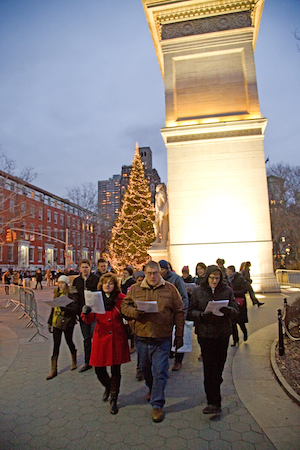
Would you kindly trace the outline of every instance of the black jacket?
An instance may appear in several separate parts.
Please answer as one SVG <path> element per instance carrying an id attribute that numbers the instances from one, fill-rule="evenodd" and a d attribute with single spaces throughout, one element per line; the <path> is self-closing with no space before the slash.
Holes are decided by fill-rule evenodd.
<path id="1" fill-rule="evenodd" d="M 238 317 L 238 307 L 235 302 L 233 292 L 231 288 L 227 284 L 223 282 L 223 278 L 222 273 L 217 266 L 208 266 L 206 271 L 205 278 L 201 285 L 193 291 L 191 298 L 187 319 L 195 322 L 195 332 L 199 337 L 210 338 L 228 338 L 232 333 L 232 320 Z M 229 300 L 230 315 L 217 316 L 212 314 L 206 315 L 203 314 L 209 301 L 218 301 L 221 300 Z M 221 278 L 214 292 L 212 290 L 208 283 L 208 276 L 215 271 L 219 271 Z"/>
<path id="2" fill-rule="evenodd" d="M 228 278 L 230 284 L 234 292 L 234 297 L 237 298 L 243 298 L 244 300 L 243 304 L 239 307 L 239 313 L 238 317 L 235 321 L 235 322 L 240 323 L 248 323 L 247 309 L 245 293 L 246 294 L 248 290 L 248 284 L 244 277 L 240 274 L 241 273 L 236 272 Z"/>
<path id="3" fill-rule="evenodd" d="M 76 288 L 75 296 L 75 300 L 78 305 L 79 310 L 78 313 L 79 315 L 81 312 L 82 308 L 85 303 L 84 294 L 84 290 L 92 291 L 93 292 L 97 291 L 97 286 L 99 281 L 99 277 L 98 276 L 94 274 L 90 274 L 90 275 L 85 281 L 81 274 L 73 280 L 73 287 Z"/>

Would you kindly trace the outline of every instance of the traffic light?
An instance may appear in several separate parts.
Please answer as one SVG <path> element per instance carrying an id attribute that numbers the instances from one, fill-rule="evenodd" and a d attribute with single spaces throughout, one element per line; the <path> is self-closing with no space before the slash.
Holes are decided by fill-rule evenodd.
<path id="1" fill-rule="evenodd" d="M 16 231 L 15 233 L 13 230 L 12 235 L 12 241 L 16 241 L 17 237 Z"/>
<path id="2" fill-rule="evenodd" d="M 12 242 L 12 233 L 11 229 L 8 229 L 6 233 L 6 242 Z"/>

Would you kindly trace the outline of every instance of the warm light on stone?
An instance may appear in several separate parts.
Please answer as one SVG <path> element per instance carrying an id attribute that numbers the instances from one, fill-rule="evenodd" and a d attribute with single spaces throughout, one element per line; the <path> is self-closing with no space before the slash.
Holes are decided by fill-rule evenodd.
<path id="1" fill-rule="evenodd" d="M 272 244 L 263 139 L 267 120 L 261 117 L 258 98 L 253 50 L 256 39 L 264 0 L 258 1 L 217 1 L 179 1 L 175 2 L 143 0 L 144 7 L 165 83 L 166 122 L 161 131 L 167 148 L 169 215 L 169 244 L 167 250 L 173 268 L 179 273 L 184 265 L 189 265 L 192 274 L 197 263 L 214 264 L 217 258 L 224 258 L 227 265 L 235 265 L 237 270 L 242 262 L 249 260 L 256 290 L 278 290 L 273 272 Z"/>

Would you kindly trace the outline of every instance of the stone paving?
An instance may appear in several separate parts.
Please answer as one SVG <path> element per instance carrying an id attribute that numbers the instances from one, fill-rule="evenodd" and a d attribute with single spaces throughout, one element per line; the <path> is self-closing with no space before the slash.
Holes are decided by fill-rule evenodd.
<path id="1" fill-rule="evenodd" d="M 5 299 L 0 301 L 0 450 L 15 449 L 97 449 L 144 450 L 162 447 L 171 449 L 248 450 L 272 450 L 276 448 L 241 401 L 235 389 L 232 376 L 232 362 L 237 349 L 230 347 L 224 373 L 222 412 L 221 416 L 208 416 L 201 414 L 206 402 L 203 387 L 202 362 L 198 362 L 199 347 L 195 338 L 193 342 L 193 352 L 185 355 L 182 371 L 171 372 L 166 391 L 165 420 L 161 423 L 153 423 L 151 417 L 152 410 L 146 399 L 147 390 L 143 382 L 135 381 L 136 354 L 132 354 L 132 362 L 122 365 L 122 379 L 119 400 L 120 412 L 116 415 L 109 414 L 109 404 L 102 401 L 103 388 L 97 380 L 93 370 L 82 373 L 70 370 L 71 358 L 65 342 L 62 342 L 58 366 L 59 372 L 57 377 L 47 382 L 46 377 L 50 369 L 50 359 L 52 348 L 52 341 L 46 326 L 41 328 L 41 333 L 48 337 L 48 341 L 38 334 L 30 343 L 29 340 L 35 332 L 35 328 L 25 328 L 26 319 L 18 319 L 19 313 L 13 313 L 11 308 L 5 308 Z M 44 324 L 50 309 L 41 303 L 41 299 L 51 298 L 52 288 L 47 288 L 42 291 L 37 291 L 38 309 Z M 74 335 L 79 357 L 79 364 L 83 364 L 83 348 L 80 330 L 77 324 Z"/>

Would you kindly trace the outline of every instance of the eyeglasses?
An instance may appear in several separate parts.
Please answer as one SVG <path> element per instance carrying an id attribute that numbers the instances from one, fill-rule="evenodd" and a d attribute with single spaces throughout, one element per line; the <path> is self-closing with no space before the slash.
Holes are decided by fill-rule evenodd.
<path id="1" fill-rule="evenodd" d="M 210 276 L 208 278 L 213 281 L 213 280 L 217 281 L 220 280 L 220 277 Z"/>

